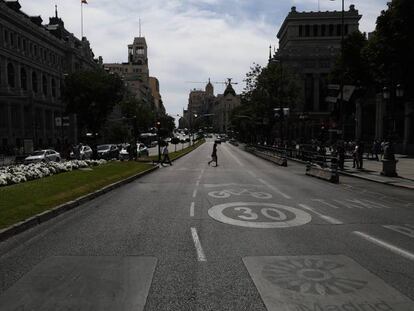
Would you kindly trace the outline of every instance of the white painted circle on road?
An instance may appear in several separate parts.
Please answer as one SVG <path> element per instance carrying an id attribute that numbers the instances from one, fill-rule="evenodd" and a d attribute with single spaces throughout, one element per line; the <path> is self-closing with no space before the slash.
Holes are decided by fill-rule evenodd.
<path id="1" fill-rule="evenodd" d="M 310 222 L 312 218 L 310 214 L 302 210 L 293 207 L 271 203 L 245 202 L 234 202 L 230 203 L 222 204 L 211 207 L 208 212 L 209 216 L 220 222 L 232 225 L 253 228 L 259 228 L 263 229 L 272 228 L 285 228 L 289 227 L 300 226 Z"/>

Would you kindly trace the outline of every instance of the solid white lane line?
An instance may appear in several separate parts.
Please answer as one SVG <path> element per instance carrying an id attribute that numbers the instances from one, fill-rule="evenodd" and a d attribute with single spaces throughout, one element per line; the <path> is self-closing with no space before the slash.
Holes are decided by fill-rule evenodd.
<path id="1" fill-rule="evenodd" d="M 195 206 L 195 202 L 192 202 L 190 208 L 190 217 L 194 217 L 195 213 L 194 210 Z"/>
<path id="2" fill-rule="evenodd" d="M 199 239 L 196 228 L 192 227 L 191 230 L 192 236 L 197 253 L 197 255 L 198 261 L 202 262 L 206 262 L 207 260 L 201 245 L 200 239 Z"/>
<path id="3" fill-rule="evenodd" d="M 194 189 L 192 197 L 195 198 L 197 195 L 197 189 Z"/>
<path id="4" fill-rule="evenodd" d="M 310 207 L 304 204 L 297 204 L 304 209 L 308 210 L 312 212 L 320 217 L 326 221 L 332 224 L 339 225 L 344 223 L 332 217 L 328 216 L 322 214 Z"/>
<path id="5" fill-rule="evenodd" d="M 394 231 L 407 236 L 411 238 L 414 238 L 414 227 L 406 224 L 407 225 L 384 225 L 383 227 Z"/>
<path id="6" fill-rule="evenodd" d="M 224 147 L 223 150 L 225 150 L 238 164 L 243 167 L 244 165 L 240 160 L 227 149 L 227 147 Z"/>
<path id="7" fill-rule="evenodd" d="M 365 239 L 366 240 L 378 245 L 389 250 L 394 253 L 413 261 L 414 261 L 414 254 L 406 250 L 400 248 L 389 243 L 371 236 L 362 232 L 356 231 L 352 233 L 355 234 Z"/>
<path id="8" fill-rule="evenodd" d="M 293 199 L 290 196 L 284 193 L 276 187 L 272 185 L 269 184 L 269 183 L 262 179 L 257 179 L 262 183 L 266 185 L 266 186 L 282 196 L 286 199 Z"/>

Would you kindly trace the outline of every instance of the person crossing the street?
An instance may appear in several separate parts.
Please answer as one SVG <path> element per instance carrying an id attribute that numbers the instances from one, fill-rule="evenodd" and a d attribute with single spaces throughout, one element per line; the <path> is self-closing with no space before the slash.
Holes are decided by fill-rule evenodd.
<path id="1" fill-rule="evenodd" d="M 208 166 L 209 165 L 213 162 L 217 163 L 216 164 L 215 166 L 218 166 L 217 151 L 217 142 L 215 142 L 213 148 L 213 150 L 211 156 L 212 159 L 208 162 Z"/>

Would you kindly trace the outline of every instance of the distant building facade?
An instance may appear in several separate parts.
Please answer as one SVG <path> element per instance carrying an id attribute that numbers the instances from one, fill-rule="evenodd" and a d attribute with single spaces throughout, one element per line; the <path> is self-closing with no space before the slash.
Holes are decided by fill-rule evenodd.
<path id="1" fill-rule="evenodd" d="M 145 37 L 135 37 L 133 43 L 128 46 L 128 62 L 124 63 L 105 63 L 104 68 L 110 72 L 118 74 L 123 79 L 130 90 L 136 98 L 145 104 L 148 104 L 158 112 L 165 111 L 161 98 L 159 87 L 159 83 L 157 79 L 149 76 L 148 52 L 148 48 Z"/>
<path id="2" fill-rule="evenodd" d="M 230 122 L 231 113 L 234 108 L 240 105 L 240 97 L 233 88 L 230 79 L 226 84 L 226 88 L 223 94 L 214 95 L 214 87 L 210 80 L 209 80 L 204 90 L 192 90 L 189 95 L 188 105 L 187 109 L 183 111 L 183 118 L 180 120 L 179 127 L 196 128 L 202 127 L 216 132 L 225 133 L 231 129 Z"/>
<path id="3" fill-rule="evenodd" d="M 331 111 L 335 108 L 326 101 L 328 94 L 328 75 L 332 70 L 341 51 L 341 40 L 343 31 L 345 37 L 354 32 L 359 30 L 359 22 L 361 16 L 352 4 L 348 11 L 344 11 L 344 26 L 342 31 L 342 11 L 314 12 L 298 12 L 294 6 L 283 23 L 277 35 L 279 42 L 279 48 L 273 58 L 281 63 L 282 68 L 289 68 L 299 75 L 301 81 L 303 100 L 297 107 L 291 107 L 290 126 L 286 129 L 291 138 L 298 137 L 315 138 L 321 130 L 321 124 L 329 123 Z"/>
<path id="4" fill-rule="evenodd" d="M 216 132 L 223 133 L 227 133 L 231 131 L 231 122 L 230 120 L 233 109 L 237 107 L 241 104 L 240 96 L 236 94 L 235 90 L 233 88 L 231 83 L 228 83 L 225 90 L 223 94 L 218 95 L 214 104 L 213 113 L 214 115 L 213 120 L 213 127 Z"/>
<path id="5" fill-rule="evenodd" d="M 61 97 L 64 75 L 82 69 L 90 69 L 99 66 L 86 38 L 80 40 L 66 30 L 56 11 L 55 17 L 50 18 L 49 24 L 43 25 L 41 16 L 29 16 L 22 11 L 18 0 L 12 1 L 0 0 L 0 148 L 0 152 L 7 153 L 22 149 L 24 142 L 29 142 L 34 148 L 51 147 L 76 142 L 76 119 L 75 115 L 69 116 L 68 126 L 62 128 L 62 124 L 57 124 L 56 119 L 64 116 L 65 107 Z"/>

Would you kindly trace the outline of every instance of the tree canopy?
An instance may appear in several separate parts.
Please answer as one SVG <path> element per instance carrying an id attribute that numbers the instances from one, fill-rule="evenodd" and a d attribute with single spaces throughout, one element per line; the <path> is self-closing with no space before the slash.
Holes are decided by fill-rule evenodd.
<path id="1" fill-rule="evenodd" d="M 83 131 L 89 131 L 97 134 L 101 129 L 112 110 L 115 104 L 122 100 L 124 92 L 124 84 L 118 75 L 111 75 L 100 69 L 95 70 L 78 71 L 67 76 L 65 80 L 65 85 L 63 91 L 63 98 L 67 105 L 67 113 L 76 113 L 78 117 L 78 122 L 79 128 Z"/>

